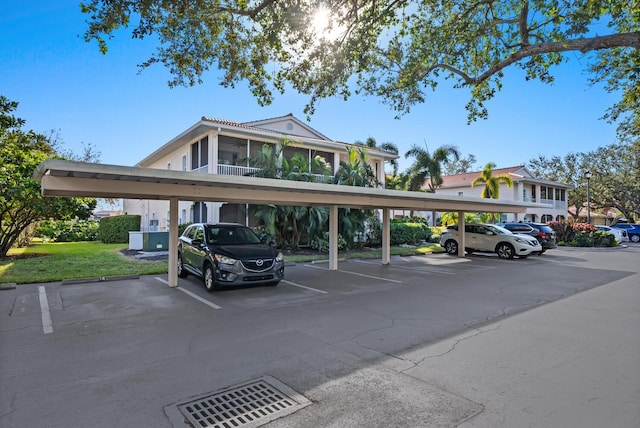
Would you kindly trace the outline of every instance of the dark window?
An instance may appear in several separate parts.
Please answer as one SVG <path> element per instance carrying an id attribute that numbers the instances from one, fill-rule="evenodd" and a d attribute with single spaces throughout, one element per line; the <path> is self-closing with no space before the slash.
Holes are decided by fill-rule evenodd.
<path id="1" fill-rule="evenodd" d="M 208 165 L 208 137 L 204 137 L 199 141 L 191 145 L 191 169 L 194 170 Z"/>
<path id="2" fill-rule="evenodd" d="M 192 222 L 197 223 L 202 222 L 206 222 L 207 220 L 207 208 L 206 203 L 202 202 L 195 202 L 193 208 L 193 217 Z"/>
<path id="3" fill-rule="evenodd" d="M 221 164 L 246 166 L 247 162 L 246 160 L 247 156 L 247 140 L 223 135 L 218 135 L 218 163 Z"/>

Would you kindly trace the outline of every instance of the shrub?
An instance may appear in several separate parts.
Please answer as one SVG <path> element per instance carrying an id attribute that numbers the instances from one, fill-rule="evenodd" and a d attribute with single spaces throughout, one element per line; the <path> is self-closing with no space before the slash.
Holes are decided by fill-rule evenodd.
<path id="1" fill-rule="evenodd" d="M 412 222 L 406 222 L 402 220 L 392 220 L 390 224 L 390 237 L 391 245 L 412 244 L 417 244 L 424 240 L 430 242 L 438 242 L 441 229 L 437 227 L 429 227 L 426 221 Z M 365 237 L 366 244 L 370 246 L 381 246 L 381 225 L 379 219 L 374 219 L 369 223 Z M 437 240 L 433 241 L 432 235 L 435 231 Z M 421 217 L 411 217 L 412 219 L 419 218 L 425 219 Z"/>
<path id="2" fill-rule="evenodd" d="M 178 236 L 181 236 L 186 229 L 186 228 L 192 224 L 193 223 L 189 222 L 187 223 L 183 223 L 178 225 Z"/>
<path id="3" fill-rule="evenodd" d="M 101 218 L 98 233 L 99 240 L 104 243 L 127 243 L 129 240 L 129 231 L 140 231 L 140 227 L 141 215 L 122 215 L 120 216 Z"/>
<path id="4" fill-rule="evenodd" d="M 329 252 L 329 232 L 324 232 L 322 238 L 313 238 L 309 243 L 312 248 L 320 252 Z M 340 250 L 345 248 L 347 244 L 345 239 L 338 233 L 338 249 Z"/>
<path id="5" fill-rule="evenodd" d="M 56 220 L 46 220 L 41 222 L 34 236 L 53 241 L 62 242 L 97 241 L 99 225 L 97 221 L 68 220 L 64 221 Z"/>
<path id="6" fill-rule="evenodd" d="M 408 223 L 396 221 L 392 221 L 390 225 L 390 235 L 391 245 L 412 244 L 417 244 L 424 240 L 428 241 L 431 235 L 431 228 L 425 223 Z"/>

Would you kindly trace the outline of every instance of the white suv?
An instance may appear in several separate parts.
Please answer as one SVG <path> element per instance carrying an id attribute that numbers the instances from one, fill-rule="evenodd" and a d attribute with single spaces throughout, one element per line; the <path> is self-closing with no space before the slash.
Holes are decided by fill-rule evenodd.
<path id="1" fill-rule="evenodd" d="M 523 259 L 533 253 L 539 254 L 543 251 L 541 245 L 536 238 L 526 235 L 514 234 L 510 231 L 502 227 L 491 224 L 465 224 L 465 250 L 470 253 L 473 252 L 495 252 L 500 258 L 507 259 L 512 259 L 515 255 Z M 458 254 L 458 226 L 454 225 L 448 227 L 441 237 L 440 243 L 449 254 Z"/>

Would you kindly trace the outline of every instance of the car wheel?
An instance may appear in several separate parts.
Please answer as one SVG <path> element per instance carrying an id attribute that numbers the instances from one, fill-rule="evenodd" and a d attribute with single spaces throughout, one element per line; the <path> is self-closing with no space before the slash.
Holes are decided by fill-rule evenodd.
<path id="1" fill-rule="evenodd" d="M 458 252 L 458 245 L 456 241 L 454 240 L 447 240 L 444 247 L 446 252 L 449 254 L 457 254 Z"/>
<path id="2" fill-rule="evenodd" d="M 212 264 L 207 263 L 205 266 L 203 279 L 206 290 L 210 292 L 216 290 L 217 286 L 215 280 L 213 269 L 211 265 Z"/>
<path id="3" fill-rule="evenodd" d="M 632 234 L 634 235 L 630 235 L 629 237 L 632 242 L 636 243 L 640 242 L 640 235 Z"/>
<path id="4" fill-rule="evenodd" d="M 515 253 L 514 247 L 511 244 L 507 243 L 500 243 L 496 249 L 496 252 L 500 258 L 505 259 L 511 259 L 514 257 Z"/>
<path id="5" fill-rule="evenodd" d="M 177 271 L 178 277 L 183 278 L 187 277 L 188 276 L 188 272 L 184 269 L 183 262 L 181 254 L 178 254 L 177 269 Z"/>

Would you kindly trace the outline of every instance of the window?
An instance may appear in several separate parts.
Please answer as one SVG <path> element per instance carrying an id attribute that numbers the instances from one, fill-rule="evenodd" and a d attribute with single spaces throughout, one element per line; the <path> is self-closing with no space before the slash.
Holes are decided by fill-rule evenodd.
<path id="1" fill-rule="evenodd" d="M 205 222 L 207 221 L 207 208 L 206 203 L 202 202 L 196 202 L 193 206 L 193 211 L 192 209 L 193 217 L 192 222 L 196 223 Z"/>
<path id="2" fill-rule="evenodd" d="M 219 135 L 218 138 L 218 163 L 228 165 L 237 165 L 246 166 L 247 150 L 247 140 L 223 135 Z"/>
<path id="3" fill-rule="evenodd" d="M 208 165 L 208 137 L 204 137 L 204 138 L 197 142 L 191 145 L 191 169 L 196 170 L 203 167 Z"/>
<path id="4" fill-rule="evenodd" d="M 545 223 L 549 222 L 553 220 L 553 216 L 551 215 L 545 214 L 547 215 L 542 215 L 541 220 L 541 222 Z"/>
<path id="5" fill-rule="evenodd" d="M 196 230 L 194 239 L 200 240 L 200 241 L 204 242 L 204 229 L 201 227 L 197 227 Z"/>
<path id="6" fill-rule="evenodd" d="M 540 189 L 541 199 L 547 199 L 547 187 L 545 186 L 541 186 Z"/>

